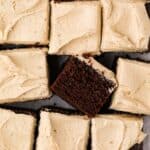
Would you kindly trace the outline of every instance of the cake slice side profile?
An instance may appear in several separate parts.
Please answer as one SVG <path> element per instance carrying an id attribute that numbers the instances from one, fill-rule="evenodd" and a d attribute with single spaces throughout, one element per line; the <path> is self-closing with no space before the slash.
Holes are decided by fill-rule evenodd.
<path id="1" fill-rule="evenodd" d="M 58 76 L 55 82 L 52 84 L 51 89 L 54 93 L 62 98 L 75 107 L 89 116 L 93 116 L 98 113 L 103 105 L 108 99 L 117 86 L 117 84 L 114 73 L 103 66 L 97 62 L 97 61 L 90 57 L 91 58 L 75 57 L 70 57 L 63 70 Z"/>

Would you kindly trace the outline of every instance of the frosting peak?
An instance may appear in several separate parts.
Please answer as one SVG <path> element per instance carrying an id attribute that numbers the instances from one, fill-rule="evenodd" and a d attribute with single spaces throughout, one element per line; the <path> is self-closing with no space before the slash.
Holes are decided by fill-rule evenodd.
<path id="1" fill-rule="evenodd" d="M 143 141 L 146 135 L 141 131 L 143 126 L 143 121 L 141 118 L 129 116 L 121 115 L 98 115 L 97 117 L 92 119 L 92 149 L 94 150 L 98 150 L 102 149 L 107 150 L 127 150 L 131 148 L 134 145 L 138 143 L 139 144 Z"/>
<path id="2" fill-rule="evenodd" d="M 0 3 L 0 43 L 7 42 L 7 43 L 18 42 L 22 43 L 27 42 L 41 42 L 43 39 L 46 40 L 46 38 L 42 35 L 44 30 L 41 30 L 40 26 L 38 31 L 37 38 L 34 33 L 35 27 L 36 27 L 34 21 L 35 23 L 34 19 L 41 20 L 37 22 L 40 24 L 42 23 L 44 25 L 45 20 L 42 18 L 48 17 L 48 9 L 45 8 L 49 6 L 45 6 L 48 5 L 48 0 L 42 0 L 44 1 L 39 0 L 35 0 L 28 2 L 25 0 L 1 0 Z M 41 14 L 41 18 L 40 19 L 36 19 L 39 14 L 40 13 Z M 28 27 L 28 31 L 30 31 L 26 33 L 26 27 L 29 26 L 30 26 L 30 30 Z M 45 28 L 48 24 L 49 23 L 45 23 Z M 43 38 L 42 40 L 40 36 L 43 36 Z M 33 37 L 33 33 L 34 35 L 36 37 Z M 31 19 L 32 17 L 32 21 L 31 23 Z"/>
<path id="3" fill-rule="evenodd" d="M 31 100 L 33 99 L 45 97 L 49 95 L 48 87 L 48 83 L 46 67 L 46 60 L 45 52 L 40 51 L 35 51 L 31 50 L 23 51 L 24 50 L 2 51 L 0 53 L 0 73 L 1 71 L 0 78 L 0 103 L 6 103 L 25 100 Z M 32 70 L 29 66 L 29 64 L 32 65 Z M 41 60 L 37 62 L 38 58 L 42 59 Z"/>
<path id="4" fill-rule="evenodd" d="M 70 149 L 77 150 L 86 150 L 88 140 L 89 132 L 89 120 L 84 118 L 84 117 L 79 116 L 65 115 L 57 113 L 41 112 L 40 119 L 39 133 L 37 141 L 37 150 L 47 150 L 51 149 L 56 150 L 72 150 Z"/>
<path id="5" fill-rule="evenodd" d="M 146 1 L 144 0 L 120 0 L 102 0 L 103 11 L 103 21 L 102 39 L 102 43 L 101 47 L 102 51 L 123 51 L 121 50 L 130 51 L 143 51 L 148 49 L 148 45 L 150 34 L 150 27 L 149 29 L 150 24 L 150 20 L 146 11 L 145 6 Z"/>
<path id="6" fill-rule="evenodd" d="M 11 111 L 3 109 L 0 109 L 0 149 L 3 150 L 8 150 L 12 149 L 15 150 L 19 150 L 23 148 L 24 149 L 28 150 L 32 150 L 33 149 L 34 137 L 34 132 L 36 121 L 36 120 L 33 116 L 22 114 L 17 114 Z"/>
<path id="7" fill-rule="evenodd" d="M 99 1 L 95 1 L 87 2 L 89 1 L 84 1 L 76 2 L 78 1 L 74 1 L 72 2 L 66 2 L 56 3 L 52 2 L 52 18 L 51 16 L 52 24 L 51 29 L 50 48 L 49 53 L 52 54 L 65 54 L 74 55 L 78 54 L 81 55 L 85 53 L 95 54 L 99 54 L 100 52 L 100 33 L 101 27 L 100 21 L 101 16 L 100 13 L 101 13 L 100 3 Z"/>
<path id="8" fill-rule="evenodd" d="M 120 59 L 118 60 L 117 77 L 119 85 L 118 88 L 114 94 L 114 95 L 111 107 L 113 109 L 135 113 L 142 114 L 150 114 L 150 101 L 149 103 L 150 95 L 150 64 L 148 63 L 124 59 Z"/>

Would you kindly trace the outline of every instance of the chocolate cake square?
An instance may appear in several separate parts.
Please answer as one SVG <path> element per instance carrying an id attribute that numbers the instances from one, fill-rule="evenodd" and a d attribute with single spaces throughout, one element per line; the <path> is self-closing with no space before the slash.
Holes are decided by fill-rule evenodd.
<path id="1" fill-rule="evenodd" d="M 140 144 L 144 139 L 146 135 L 142 130 L 143 124 L 143 120 L 141 117 L 137 117 L 128 115 L 99 115 L 92 119 L 92 127 L 91 131 L 92 139 L 92 150 L 128 150 L 133 146 L 136 144 Z"/>
<path id="2" fill-rule="evenodd" d="M 119 51 L 138 52 L 147 51 L 148 49 L 150 34 L 150 19 L 146 10 L 145 3 L 146 5 L 146 0 L 101 0 L 102 4 L 103 14 L 103 19 L 102 38 L 101 49 L 103 52 L 114 51 L 116 52 Z"/>
<path id="3" fill-rule="evenodd" d="M 36 120 L 34 116 L 21 113 L 16 113 L 10 110 L 2 109 L 0 109 L 0 150 L 33 150 L 34 140 L 35 134 L 34 136 L 36 124 Z"/>
<path id="4" fill-rule="evenodd" d="M 49 22 L 49 0 L 1 0 L 0 3 L 0 42 L 1 44 L 5 43 L 14 44 L 34 44 L 38 43 L 43 44 L 48 44 Z"/>
<path id="5" fill-rule="evenodd" d="M 29 48 L 25 49 L 16 49 L 10 50 L 0 51 L 0 104 L 27 101 L 36 100 L 49 97 L 50 93 L 48 85 L 48 78 L 46 54 L 47 49 L 45 48 Z"/>
<path id="6" fill-rule="evenodd" d="M 99 112 L 104 103 L 108 100 L 109 97 L 116 87 L 117 85 L 115 78 L 114 73 L 103 66 L 95 60 L 92 58 L 74 57 L 70 57 L 63 70 L 58 77 L 51 87 L 52 91 L 72 105 L 81 111 L 90 116 L 94 116 L 95 114 Z"/>
<path id="7" fill-rule="evenodd" d="M 63 54 L 68 55 L 72 55 L 89 53 L 92 55 L 99 54 L 100 52 L 100 48 L 101 34 L 100 36 L 101 28 L 101 10 L 100 1 L 83 1 L 57 2 L 53 2 L 52 0 L 51 7 L 52 7 L 51 12 L 51 26 L 50 41 L 50 45 L 49 54 L 54 54 L 61 55 Z"/>
<path id="8" fill-rule="evenodd" d="M 133 113 L 150 115 L 150 63 L 142 62 L 134 60 L 122 59 L 121 57 L 118 61 L 117 70 L 117 76 L 118 84 L 119 84 L 117 89 L 113 96 L 112 103 L 110 108 L 116 110 L 128 112 Z"/>
<path id="9" fill-rule="evenodd" d="M 90 122 L 87 116 L 71 115 L 62 114 L 54 112 L 51 112 L 41 111 L 40 118 L 39 133 L 36 144 L 36 150 L 54 150 L 58 149 L 63 150 L 71 150 L 76 149 L 76 150 L 80 149 L 81 150 L 85 150 L 87 149 L 89 134 Z"/>

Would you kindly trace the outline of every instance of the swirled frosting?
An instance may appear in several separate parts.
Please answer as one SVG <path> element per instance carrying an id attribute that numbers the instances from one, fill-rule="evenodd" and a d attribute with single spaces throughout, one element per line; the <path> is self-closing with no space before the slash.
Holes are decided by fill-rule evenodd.
<path id="1" fill-rule="evenodd" d="M 38 99 L 50 96 L 49 95 L 48 82 L 46 62 L 46 55 L 43 48 L 42 50 L 38 49 L 23 49 L 7 51 L 1 51 L 0 54 L 0 103 L 9 103 L 13 102 L 26 101 Z"/>
<path id="2" fill-rule="evenodd" d="M 118 88 L 113 97 L 111 108 L 112 109 L 129 112 L 134 113 L 142 114 L 146 114 L 150 115 L 150 70 L 150 63 L 147 63 L 130 60 L 120 58 L 118 61 L 117 74 L 118 84 L 119 84 Z"/>
<path id="3" fill-rule="evenodd" d="M 33 149 L 34 137 L 34 132 L 36 123 L 36 119 L 32 116 L 23 114 L 17 114 L 9 110 L 1 109 L 0 110 L 0 150 L 31 150 Z"/>
<path id="4" fill-rule="evenodd" d="M 150 36 L 150 19 L 147 14 L 145 6 L 146 0 L 102 0 L 103 14 L 103 22 L 102 37 L 101 50 L 105 52 L 108 51 L 144 51 L 148 49 L 148 45 Z"/>
<path id="5" fill-rule="evenodd" d="M 143 126 L 143 122 L 142 118 L 135 117 L 131 116 L 119 115 L 98 115 L 98 116 L 92 119 L 92 150 L 116 150 L 127 150 L 131 148 L 134 145 L 143 141 L 146 135 L 141 131 Z"/>
<path id="6" fill-rule="evenodd" d="M 51 113 L 42 111 L 40 117 L 39 135 L 38 136 L 37 143 L 36 148 L 37 146 L 37 150 L 82 150 L 86 150 L 87 148 L 88 139 L 89 135 L 89 120 L 86 118 L 79 116 L 70 116 L 62 114 L 56 113 Z"/>
<path id="7" fill-rule="evenodd" d="M 29 0 L 31 1 L 23 0 L 0 0 L 0 43 L 4 43 L 33 44 L 37 42 L 44 44 L 48 42 L 48 37 L 49 9 L 49 1 L 47 0 Z"/>
<path id="8" fill-rule="evenodd" d="M 87 1 L 79 2 L 75 1 L 77 2 L 66 2 L 56 3 L 52 2 L 52 14 L 51 21 L 52 19 L 51 27 L 50 48 L 49 53 L 52 54 L 68 54 L 73 55 L 77 54 L 80 55 L 86 53 L 95 54 L 99 54 L 100 52 L 100 41 L 101 19 L 100 2 L 96 1 L 88 2 Z"/>

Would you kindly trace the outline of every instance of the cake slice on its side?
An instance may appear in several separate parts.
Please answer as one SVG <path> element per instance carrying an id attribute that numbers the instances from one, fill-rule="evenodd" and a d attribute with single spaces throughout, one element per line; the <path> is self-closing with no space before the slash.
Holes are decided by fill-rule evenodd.
<path id="1" fill-rule="evenodd" d="M 0 51 L 0 104 L 27 101 L 35 100 L 49 97 L 50 95 L 49 89 L 48 86 L 48 81 L 47 64 L 46 57 L 45 48 L 42 49 L 38 48 L 26 48 L 28 49 L 8 50 L 4 51 Z"/>
<path id="2" fill-rule="evenodd" d="M 141 131 L 143 126 L 143 120 L 142 118 L 126 115 L 99 115 L 92 119 L 92 150 L 116 150 L 127 150 L 129 149 L 136 144 L 140 144 L 144 139 L 146 135 Z"/>
<path id="3" fill-rule="evenodd" d="M 92 58 L 75 57 L 71 57 L 66 64 L 63 70 L 58 77 L 51 87 L 52 91 L 75 107 L 89 116 L 93 116 L 98 113 L 103 105 L 108 99 L 112 92 L 113 92 L 117 85 L 115 77 L 113 72 L 109 70 Z"/>
<path id="4" fill-rule="evenodd" d="M 133 113 L 150 115 L 150 63 L 146 63 L 133 60 L 123 59 L 120 58 L 118 61 L 117 70 L 117 78 L 119 86 L 114 94 L 111 106 L 110 108 L 116 110 L 128 112 Z"/>
<path id="5" fill-rule="evenodd" d="M 36 150 L 57 150 L 55 149 L 64 150 L 69 150 L 74 149 L 79 150 L 86 150 L 87 148 L 88 141 L 89 135 L 89 128 L 90 124 L 89 119 L 85 116 L 72 115 L 68 115 L 57 113 L 51 112 L 41 111 L 40 117 L 39 134 L 37 140 L 36 146 Z"/>
<path id="6" fill-rule="evenodd" d="M 34 141 L 35 134 L 36 120 L 32 115 L 28 115 L 19 113 L 16 113 L 12 111 L 4 109 L 0 109 L 0 150 L 31 150 L 33 149 Z"/>

